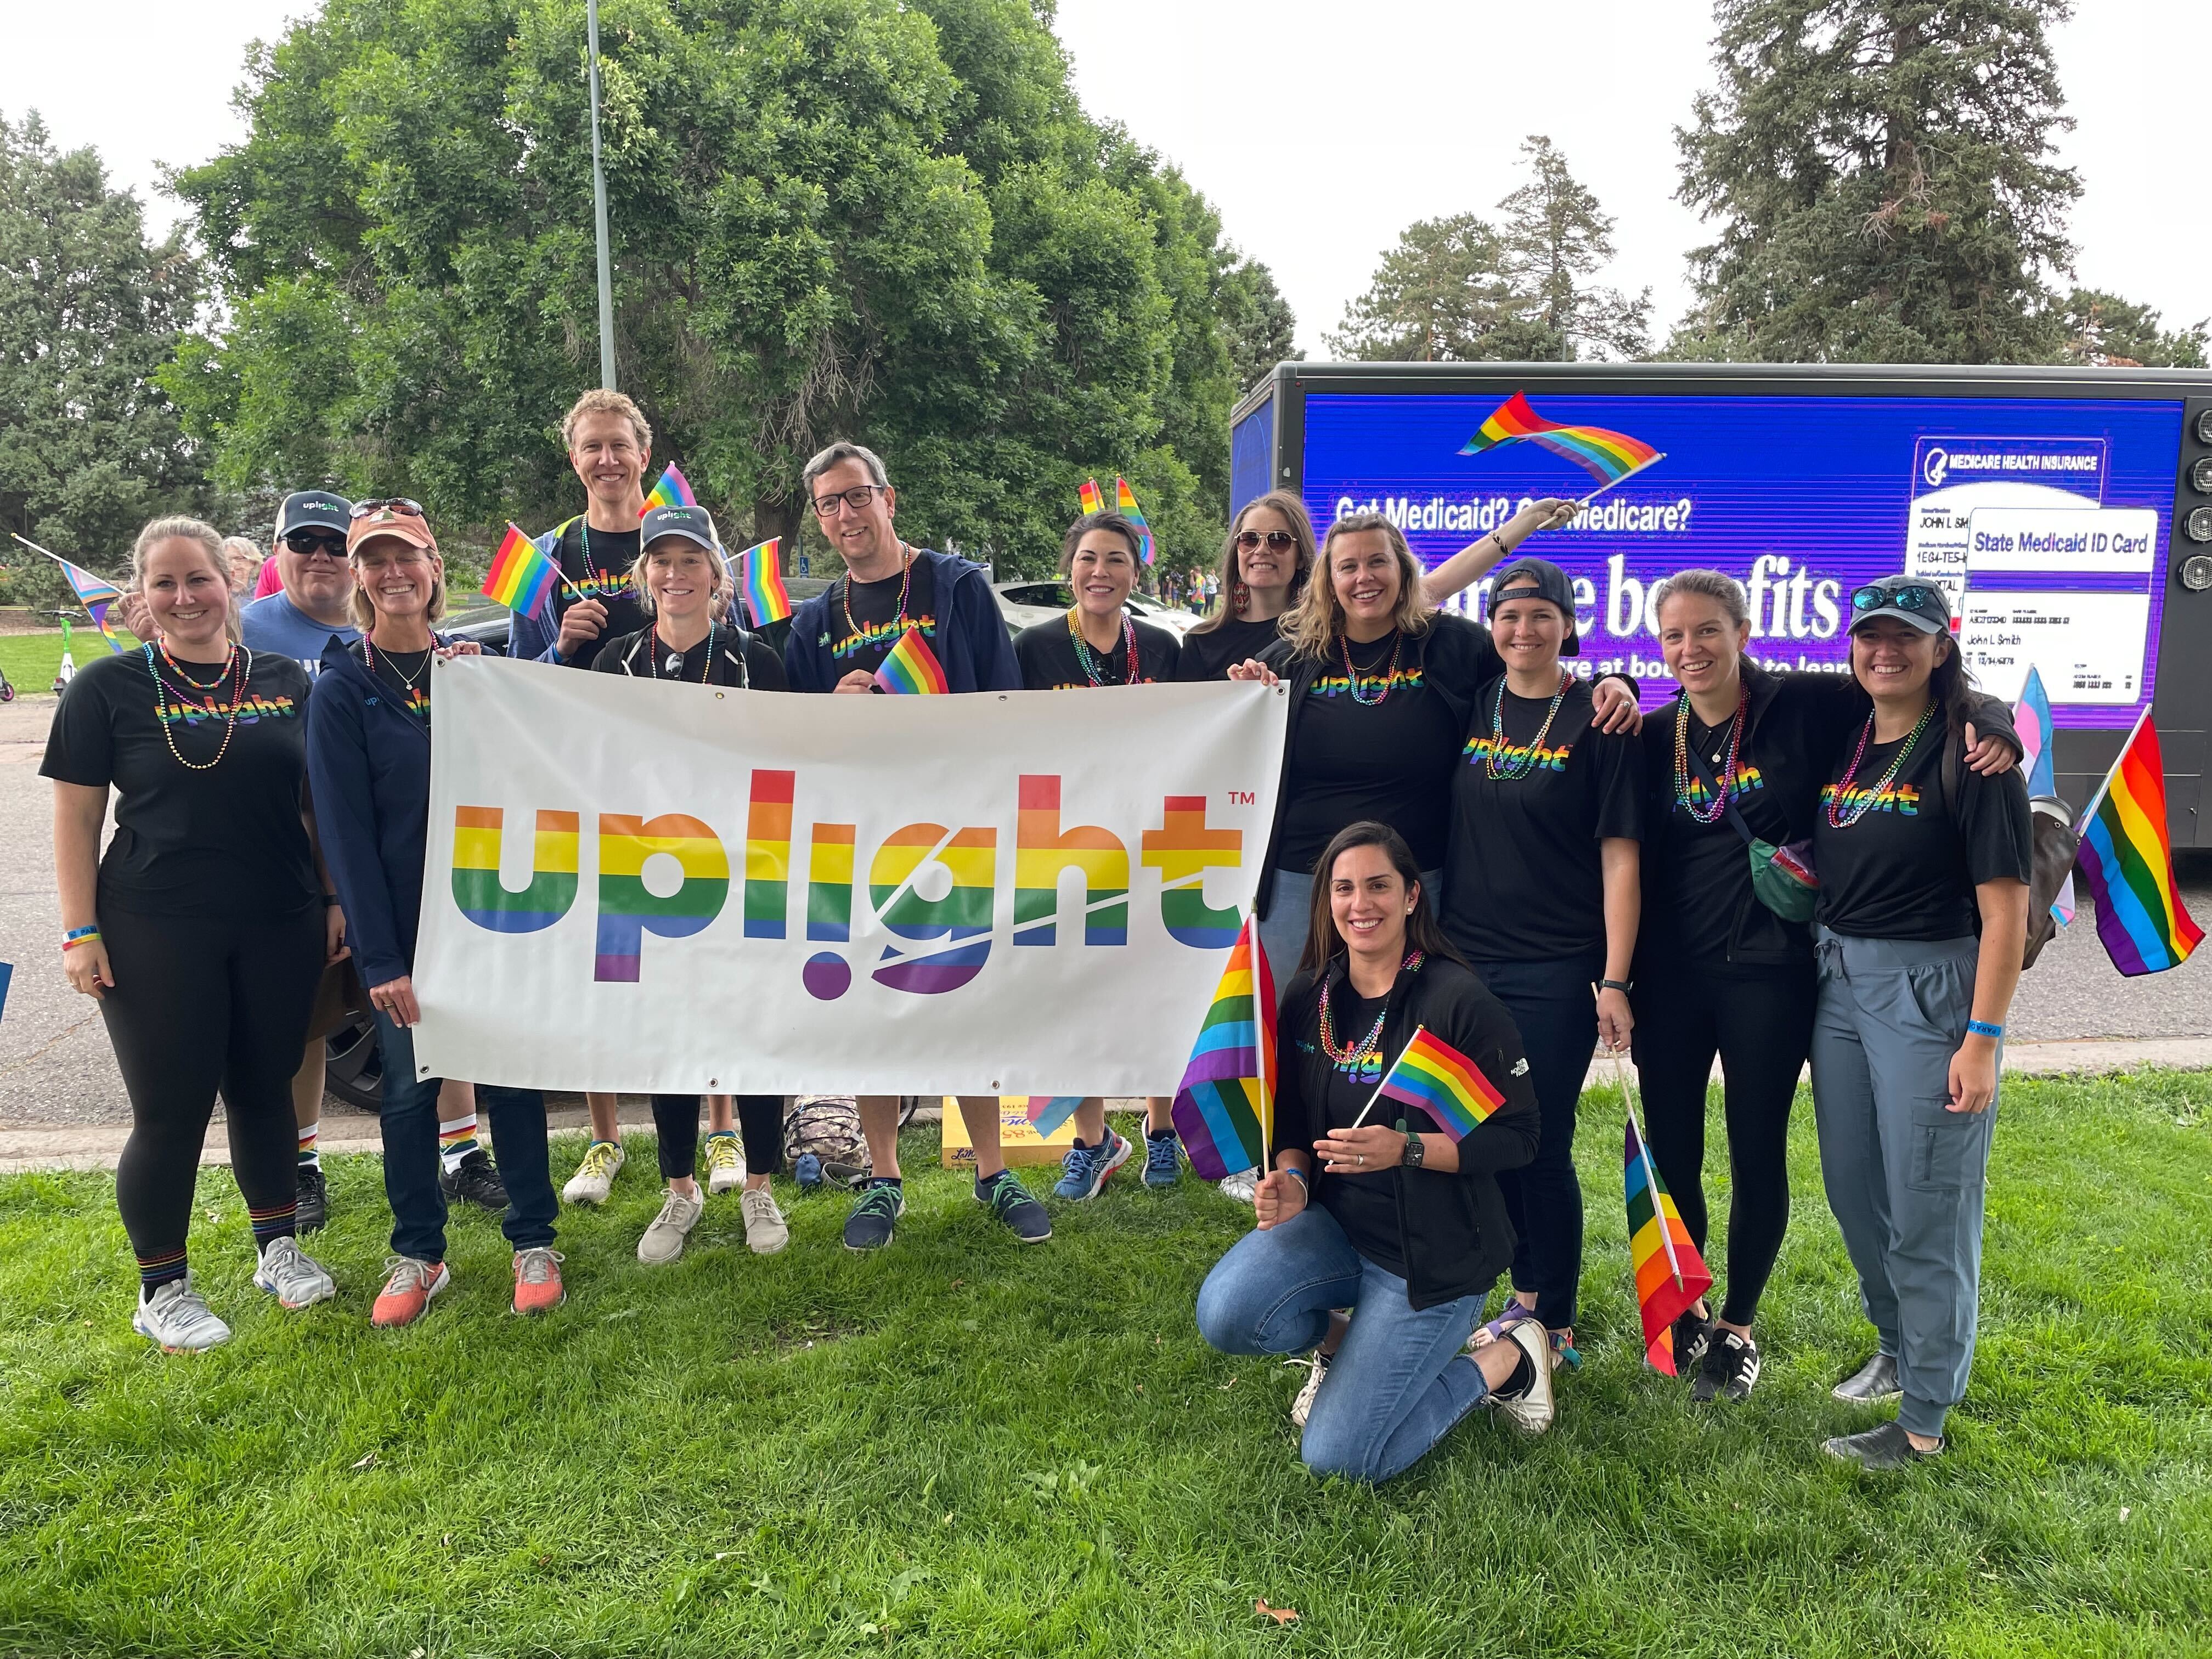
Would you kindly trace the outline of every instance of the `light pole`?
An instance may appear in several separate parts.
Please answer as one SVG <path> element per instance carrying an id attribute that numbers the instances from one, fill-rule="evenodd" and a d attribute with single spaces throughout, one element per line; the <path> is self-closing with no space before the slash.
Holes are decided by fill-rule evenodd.
<path id="1" fill-rule="evenodd" d="M 592 166 L 596 240 L 599 321 L 601 380 L 604 389 L 617 390 L 607 199 L 602 162 L 599 125 L 600 96 L 597 0 L 586 0 Z"/>

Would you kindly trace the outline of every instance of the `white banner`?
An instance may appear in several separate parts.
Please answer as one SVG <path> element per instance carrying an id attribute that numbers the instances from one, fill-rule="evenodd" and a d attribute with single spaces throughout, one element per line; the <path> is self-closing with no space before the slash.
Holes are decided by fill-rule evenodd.
<path id="1" fill-rule="evenodd" d="M 435 737 L 416 985 L 424 1018 L 415 1046 L 425 1074 L 516 1085 L 595 1091 L 1143 1095 L 1172 1093 L 1256 884 L 1273 813 L 1287 704 L 1280 689 L 1223 684 L 945 696 L 805 696 L 708 689 L 488 658 L 462 658 L 434 667 Z"/>

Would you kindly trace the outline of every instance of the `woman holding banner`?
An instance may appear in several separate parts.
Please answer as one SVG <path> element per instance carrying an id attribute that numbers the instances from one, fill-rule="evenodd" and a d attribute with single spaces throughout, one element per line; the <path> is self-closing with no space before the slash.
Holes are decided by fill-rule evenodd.
<path id="1" fill-rule="evenodd" d="M 737 690 L 784 690 L 787 684 L 781 658 L 752 632 L 718 619 L 728 613 L 729 578 L 710 516 L 702 507 L 678 506 L 652 508 L 641 520 L 641 546 L 629 580 L 648 627 L 610 639 L 599 647 L 592 665 L 601 672 Z M 740 1204 L 748 1247 L 756 1254 L 775 1254 L 788 1243 L 788 1227 L 769 1190 L 770 1177 L 781 1166 L 781 1097 L 749 1094 L 736 1100 L 727 1094 L 709 1094 L 707 1154 L 710 1193 L 742 1181 Z M 636 1246 L 640 1261 L 654 1266 L 678 1260 L 704 1209 L 694 1168 L 700 1149 L 698 1095 L 653 1095 L 660 1172 L 667 1183 L 663 1206 Z M 742 1124 L 742 1158 L 737 1124 Z"/>
<path id="2" fill-rule="evenodd" d="M 1497 1176 L 1530 1159 L 1539 1139 L 1539 1114 L 1513 1021 L 1443 938 L 1408 843 L 1387 825 L 1359 822 L 1334 836 L 1321 860 L 1299 969 L 1282 995 L 1272 1168 L 1255 1193 L 1255 1230 L 1229 1249 L 1200 1286 L 1195 1316 L 1204 1339 L 1225 1353 L 1315 1354 L 1311 1375 L 1292 1412 L 1304 1430 L 1300 1455 L 1314 1471 L 1379 1483 L 1408 1469 L 1478 1404 L 1493 1403 L 1526 1431 L 1542 1432 L 1553 1417 L 1549 1353 L 1528 1322 L 1470 1355 L 1467 1340 L 1490 1285 L 1507 1262 L 1510 1232 Z M 1417 1034 L 1457 1065 L 1462 1089 L 1432 1111 L 1380 1097 Z M 1332 1310 L 1353 1308 L 1348 1325 Z"/>
<path id="3" fill-rule="evenodd" d="M 1653 598 L 1663 659 L 1681 691 L 1643 732 L 1646 804 L 1643 860 L 1644 915 L 1633 979 L 1634 1047 L 1648 1148 L 1695 1244 L 1705 1250 L 1710 1218 L 1702 1179 L 1708 1088 L 1716 1054 L 1721 1061 L 1730 1182 L 1724 1295 L 1717 1323 L 1704 1304 L 1678 1320 L 1672 1338 L 1679 1374 L 1693 1376 L 1693 1399 L 1742 1401 L 1757 1383 L 1762 1361 L 1752 1325 L 1787 1230 L 1790 1197 L 1785 1146 L 1790 1110 L 1811 1045 L 1816 988 L 1810 919 L 1819 890 L 1792 872 L 1806 866 L 1829 764 L 1866 718 L 1867 696 L 1846 675 L 1768 671 L 1747 657 L 1751 623 L 1742 586 L 1719 570 L 1686 569 L 1659 585 Z M 2019 751 L 2008 712 L 1993 699 L 1978 698 L 1961 740 L 1966 767 L 1988 776 L 2010 769 Z"/>
<path id="4" fill-rule="evenodd" d="M 117 1200 L 142 1279 L 132 1328 L 170 1353 L 207 1349 L 232 1334 L 191 1284 L 185 1252 L 200 1155 L 219 1086 L 224 1097 L 230 1158 L 258 1248 L 253 1284 L 293 1310 L 333 1296 L 331 1277 L 299 1249 L 295 1236 L 295 1155 L 289 1086 L 323 965 L 343 953 L 343 920 L 325 891 L 303 788 L 307 676 L 298 662 L 240 647 L 220 535 L 201 521 L 173 517 L 148 523 L 133 547 L 131 587 L 144 597 L 151 638 L 139 650 L 92 660 L 70 682 L 54 717 L 40 771 L 54 781 L 54 853 L 63 927 L 62 965 L 72 988 L 98 1001 L 132 1108 L 133 1127 L 117 1168 Z M 116 799 L 116 833 L 103 859 L 100 843 L 112 793 Z"/>
<path id="5" fill-rule="evenodd" d="M 421 1015 L 411 978 L 423 879 L 430 775 L 432 659 L 477 649 L 432 631 L 446 606 L 442 560 L 418 504 L 387 499 L 354 505 L 347 550 L 357 584 L 350 604 L 362 637 L 351 647 L 332 641 L 311 697 L 307 755 L 331 866 L 377 1028 L 385 1085 L 380 1110 L 386 1193 L 394 1217 L 392 1243 L 397 1259 L 371 1316 L 380 1328 L 411 1324 L 452 1282 L 445 1256 L 447 1201 L 440 1182 L 438 1101 L 443 1079 L 418 1076 L 410 1031 Z M 476 1093 L 492 1126 L 509 1198 L 501 1228 L 515 1249 L 514 1307 L 520 1315 L 547 1310 L 562 1300 L 543 1099 L 538 1092 L 480 1084 Z"/>

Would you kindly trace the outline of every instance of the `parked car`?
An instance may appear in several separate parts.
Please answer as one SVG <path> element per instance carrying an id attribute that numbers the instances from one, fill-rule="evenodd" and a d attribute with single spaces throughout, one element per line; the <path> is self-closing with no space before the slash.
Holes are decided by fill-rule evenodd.
<path id="1" fill-rule="evenodd" d="M 1013 631 L 1063 615 L 1074 602 L 1071 590 L 1057 579 L 1013 580 L 994 584 L 1000 607 Z M 1168 629 L 1180 637 L 1200 619 L 1194 615 L 1167 605 L 1146 594 L 1132 592 L 1125 607 L 1137 619 Z"/>

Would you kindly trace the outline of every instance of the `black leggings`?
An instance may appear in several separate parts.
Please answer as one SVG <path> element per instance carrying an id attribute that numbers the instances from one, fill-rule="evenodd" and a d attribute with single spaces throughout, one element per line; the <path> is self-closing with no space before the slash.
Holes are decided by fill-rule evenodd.
<path id="1" fill-rule="evenodd" d="M 100 1005 L 132 1108 L 134 1127 L 120 1156 L 117 1176 L 118 1204 L 135 1253 L 143 1263 L 181 1255 L 185 1247 L 198 1164 L 218 1088 L 224 1102 L 232 1169 L 246 1203 L 271 1233 L 291 1231 L 272 1221 L 295 1205 L 297 1183 L 297 1144 L 290 1084 L 300 1058 L 325 956 L 325 921 L 319 907 L 281 917 L 139 915 L 104 902 L 98 907 L 100 932 L 116 983 Z"/>
<path id="2" fill-rule="evenodd" d="M 1719 973 L 1690 962 L 1673 961 L 1639 971 L 1633 998 L 1633 1054 L 1642 1088 L 1645 1134 L 1654 1160 L 1693 1242 L 1705 1251 L 1709 1214 L 1702 1182 L 1708 1088 L 1716 1051 L 1723 1062 L 1730 1182 L 1726 1292 L 1719 1317 L 1732 1324 L 1749 1326 L 1784 1240 L 1790 1208 L 1785 1146 L 1790 1110 L 1810 1044 L 1816 988 L 1812 964 Z"/>
<path id="3" fill-rule="evenodd" d="M 701 1096 L 655 1094 L 650 1097 L 657 1132 L 659 1167 L 664 1179 L 689 1177 L 694 1175 L 700 1136 Z M 735 1105 L 748 1175 L 772 1175 L 781 1172 L 781 1148 L 783 1118 L 781 1096 L 738 1095 Z"/>

